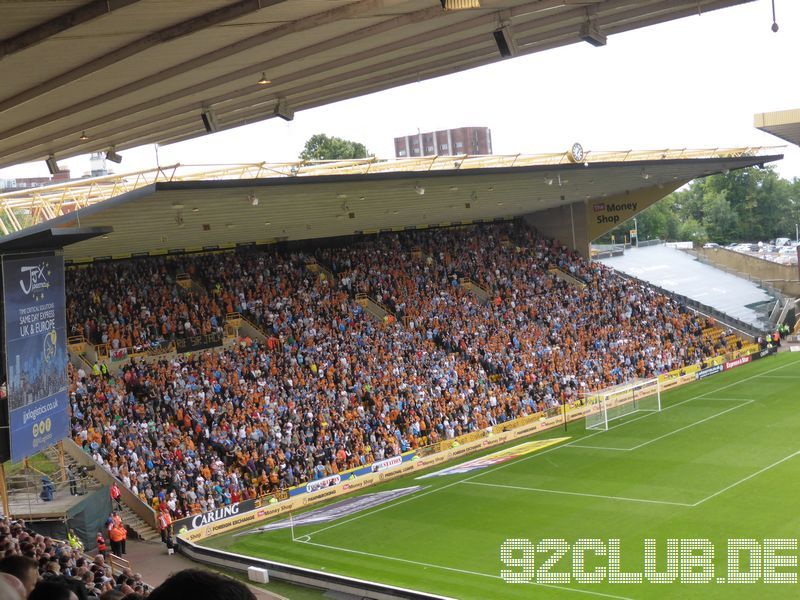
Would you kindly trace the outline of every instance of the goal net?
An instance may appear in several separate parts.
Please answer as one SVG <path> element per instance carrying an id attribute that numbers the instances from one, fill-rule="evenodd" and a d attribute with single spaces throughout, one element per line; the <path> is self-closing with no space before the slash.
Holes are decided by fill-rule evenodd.
<path id="1" fill-rule="evenodd" d="M 658 379 L 638 379 L 615 386 L 591 392 L 585 396 L 586 414 L 585 420 L 587 429 L 598 430 L 607 430 L 610 422 L 636 412 L 652 412 L 661 410 L 660 387 Z"/>

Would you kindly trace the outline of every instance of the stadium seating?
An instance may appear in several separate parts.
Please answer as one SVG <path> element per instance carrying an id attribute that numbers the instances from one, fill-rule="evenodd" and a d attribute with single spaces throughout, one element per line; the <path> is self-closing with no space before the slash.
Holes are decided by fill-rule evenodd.
<path id="1" fill-rule="evenodd" d="M 285 488 L 526 415 L 557 409 L 562 403 L 577 403 L 585 391 L 679 368 L 724 351 L 733 343 L 707 321 L 644 285 L 620 278 L 599 263 L 590 263 L 518 221 L 447 229 L 403 232 L 364 237 L 354 243 L 295 252 L 270 249 L 106 263 L 75 270 L 68 279 L 69 326 L 92 340 L 134 344 L 218 328 L 225 313 L 241 313 L 262 331 L 258 339 L 245 339 L 230 347 L 127 364 L 117 377 L 105 377 L 86 369 L 72 370 L 73 433 L 77 441 L 147 503 L 168 507 L 175 518 Z M 388 318 L 375 319 L 363 299 L 382 307 Z M 192 286 L 176 285 L 179 272 L 191 277 Z"/>
<path id="2" fill-rule="evenodd" d="M 223 315 L 217 303 L 206 294 L 198 294 L 177 284 L 176 279 L 176 261 L 169 262 L 159 259 L 99 263 L 88 267 L 67 270 L 67 318 L 71 335 L 82 336 L 93 344 L 108 344 L 111 349 L 125 348 L 142 349 L 161 341 L 210 333 L 221 329 Z"/>
<path id="3" fill-rule="evenodd" d="M 79 597 L 96 597 L 116 586 L 125 585 L 133 592 L 145 594 L 150 588 L 142 582 L 141 576 L 125 569 L 119 576 L 115 577 L 111 567 L 105 560 L 103 555 L 99 555 L 92 559 L 82 553 L 80 548 L 73 548 L 67 543 L 37 533 L 27 527 L 24 521 L 0 516 L 0 572 L 13 574 L 25 584 L 30 585 L 36 581 L 25 582 L 29 564 L 33 570 L 38 567 L 38 575 L 45 580 L 62 581 L 69 585 Z"/>

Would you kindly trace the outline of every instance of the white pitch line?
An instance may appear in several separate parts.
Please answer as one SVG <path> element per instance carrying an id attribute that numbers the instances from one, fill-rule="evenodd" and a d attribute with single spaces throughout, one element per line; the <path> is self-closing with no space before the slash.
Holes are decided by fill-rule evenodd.
<path id="1" fill-rule="evenodd" d="M 571 448 L 590 449 L 596 450 L 615 451 L 621 451 L 626 452 L 630 450 L 626 448 L 620 448 L 600 446 L 572 444 L 570 445 Z"/>
<path id="2" fill-rule="evenodd" d="M 630 448 L 624 448 L 600 446 L 573 444 L 568 445 L 573 448 L 595 449 L 598 450 L 628 452 L 633 451 L 650 444 L 670 436 L 674 434 L 702 423 L 747 405 L 756 401 L 752 399 L 728 399 L 718 398 L 713 400 L 728 401 L 734 401 L 741 402 L 742 404 L 720 412 L 703 419 L 679 428 L 660 436 L 644 442 Z"/>
<path id="3" fill-rule="evenodd" d="M 646 499 L 615 496 L 559 490 L 499 484 L 470 481 L 471 482 L 463 482 L 467 485 L 471 485 L 500 488 L 527 491 L 565 495 L 596 498 L 621 501 L 678 506 L 685 507 L 693 507 L 693 504 L 660 500 Z"/>
<path id="4" fill-rule="evenodd" d="M 795 366 L 800 363 L 800 360 L 795 360 L 785 364 L 768 370 L 746 378 L 732 382 L 733 383 L 717 388 L 708 394 L 712 394 L 722 390 L 730 388 L 750 380 L 761 377 L 790 366 Z"/>
<path id="5" fill-rule="evenodd" d="M 499 575 L 495 575 L 486 573 L 462 569 L 396 557 L 324 544 L 308 541 L 303 541 L 302 543 L 331 550 L 335 550 L 365 556 L 410 564 L 418 566 L 433 568 L 464 574 L 496 579 L 503 579 Z M 536 582 L 532 582 L 527 585 L 533 585 L 541 587 L 552 588 L 564 591 L 585 594 L 618 600 L 634 600 L 631 598 L 592 591 Z"/>
<path id="6" fill-rule="evenodd" d="M 343 521 L 332 524 L 309 534 L 309 537 L 339 526 L 423 497 L 488 474 L 531 459 L 547 455 L 549 453 L 585 440 L 605 432 L 599 431 L 579 438 L 573 442 L 557 445 L 539 452 L 533 453 L 479 472 L 464 479 L 447 484 L 419 494 L 413 494 L 398 501 L 352 517 Z M 780 369 L 800 363 L 800 361 L 795 361 L 779 366 L 759 374 L 739 380 L 708 393 L 714 393 L 734 386 L 746 381 L 771 373 Z M 658 413 L 652 412 L 608 428 L 609 430 L 646 418 Z M 668 410 L 697 399 L 702 399 L 705 394 L 699 395 L 666 407 L 662 411 Z"/>
<path id="7" fill-rule="evenodd" d="M 690 506 L 695 507 L 741 484 L 787 461 L 796 456 L 800 455 L 800 450 L 795 452 L 749 475 L 706 497 L 698 501 Z"/>
<path id="8" fill-rule="evenodd" d="M 633 451 L 675 434 L 723 415 L 753 403 L 753 400 L 743 402 L 742 404 L 730 408 L 700 420 L 687 425 L 637 445 L 627 450 Z"/>
<path id="9" fill-rule="evenodd" d="M 749 398 L 728 398 L 730 397 L 721 398 L 706 396 L 702 396 L 702 400 L 716 401 L 737 402 L 757 401 L 757 399 Z"/>

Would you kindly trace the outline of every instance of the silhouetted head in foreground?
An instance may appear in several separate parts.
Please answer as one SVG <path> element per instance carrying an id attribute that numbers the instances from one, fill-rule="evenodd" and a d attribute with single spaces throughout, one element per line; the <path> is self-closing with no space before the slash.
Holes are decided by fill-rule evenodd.
<path id="1" fill-rule="evenodd" d="M 247 586 L 236 580 L 208 571 L 196 569 L 188 569 L 173 574 L 168 578 L 149 595 L 148 600 L 171 600 L 179 598 L 190 598 L 194 600 L 256 600 L 255 596 Z"/>

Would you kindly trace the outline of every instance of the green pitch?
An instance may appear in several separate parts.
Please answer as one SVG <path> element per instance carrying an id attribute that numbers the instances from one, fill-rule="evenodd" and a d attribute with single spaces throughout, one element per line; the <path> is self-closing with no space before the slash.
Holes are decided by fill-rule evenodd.
<path id="1" fill-rule="evenodd" d="M 294 528 L 265 533 L 233 538 L 231 534 L 209 540 L 206 544 L 234 552 L 458 598 L 800 598 L 800 583 L 764 584 L 768 571 L 799 574 L 800 547 L 770 552 L 763 541 L 770 538 L 797 540 L 800 536 L 800 354 L 784 353 L 662 394 L 662 413 L 636 413 L 611 423 L 609 431 L 586 433 L 582 421 L 545 433 L 538 438 L 570 436 L 570 440 L 509 462 L 468 473 L 414 480 L 419 474 L 368 489 L 362 493 L 421 484 L 425 489 L 402 499 L 331 522 Z M 619 540 L 621 572 L 644 573 L 644 539 L 655 539 L 658 571 L 667 571 L 666 549 L 670 539 L 707 539 L 714 545 L 714 582 L 703 584 L 675 583 L 608 583 L 577 583 L 574 574 L 574 545 L 578 539 L 600 539 L 605 556 L 586 553 L 586 572 L 609 565 L 610 548 Z M 533 549 L 544 538 L 563 539 L 572 547 L 547 572 L 566 574 L 567 583 L 544 583 L 548 575 L 535 573 L 554 552 L 534 553 L 534 571 L 501 563 L 501 545 L 509 538 L 530 540 Z M 730 538 L 752 538 L 758 545 L 757 584 L 723 584 L 717 579 L 729 577 L 727 543 Z M 500 574 L 504 568 L 535 583 L 508 584 Z M 773 567 L 780 558 L 765 559 L 768 553 L 783 557 L 789 566 Z M 688 544 L 685 559 L 681 555 L 681 568 L 691 569 Z M 743 553 L 739 571 L 750 571 L 750 562 Z"/>

